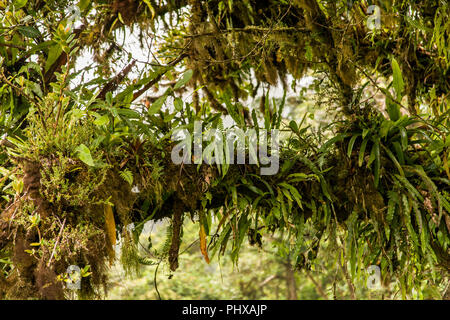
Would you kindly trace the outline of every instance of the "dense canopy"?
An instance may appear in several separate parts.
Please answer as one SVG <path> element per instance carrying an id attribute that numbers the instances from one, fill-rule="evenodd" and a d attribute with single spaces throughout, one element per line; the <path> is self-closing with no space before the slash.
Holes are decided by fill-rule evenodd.
<path id="1" fill-rule="evenodd" d="M 2 193 L 0 203 L 0 298 L 67 299 L 67 267 L 80 266 L 82 276 L 80 297 L 99 297 L 107 285 L 107 266 L 118 258 L 128 270 L 160 260 L 167 262 L 172 272 L 179 268 L 178 257 L 183 237 L 183 222 L 192 218 L 198 225 L 201 253 L 206 261 L 228 253 L 238 263 L 239 251 L 246 238 L 251 245 L 263 246 L 263 234 L 278 233 L 283 241 L 283 250 L 293 256 L 298 269 L 312 269 L 321 249 L 332 254 L 341 268 L 352 292 L 353 282 L 372 264 L 380 267 L 384 284 L 396 283 L 404 299 L 425 286 L 435 286 L 443 296 L 448 288 L 450 265 L 450 106 L 450 6 L 446 0 L 337 1 L 313 0 L 54 0 L 0 0 L 0 166 Z M 279 170 L 273 175 L 260 175 L 263 164 L 198 163 L 173 163 L 171 154 L 178 142 L 173 134 L 181 128 L 192 134 L 199 120 L 203 130 L 237 128 L 246 133 L 280 130 Z M 171 221 L 164 250 L 154 260 L 139 253 L 139 235 L 146 221 L 164 219 Z M 205 138 L 203 152 L 218 155 L 227 146 Z M 309 121 L 321 110 L 327 113 L 318 128 Z M 116 256 L 115 245 L 121 243 L 121 258 Z M 247 146 L 246 155 L 251 158 L 255 150 Z M 307 101 L 311 106 L 307 112 L 302 107 Z"/>

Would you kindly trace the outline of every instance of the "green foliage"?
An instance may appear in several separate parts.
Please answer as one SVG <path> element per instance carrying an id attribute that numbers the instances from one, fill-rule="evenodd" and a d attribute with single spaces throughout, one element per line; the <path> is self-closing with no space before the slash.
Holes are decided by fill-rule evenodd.
<path id="1" fill-rule="evenodd" d="M 136 274 L 141 264 L 159 266 L 165 260 L 175 261 L 184 242 L 183 217 L 189 214 L 195 224 L 194 234 L 199 243 L 198 254 L 212 263 L 226 254 L 234 266 L 240 265 L 247 242 L 261 247 L 272 234 L 276 255 L 308 274 L 337 265 L 349 298 L 367 297 L 367 291 L 354 289 L 364 283 L 367 266 L 379 265 L 387 292 L 400 292 L 402 298 L 435 297 L 449 277 L 450 201 L 448 78 L 449 7 L 445 1 L 421 1 L 384 2 L 381 29 L 369 30 L 366 23 L 368 1 L 361 1 L 349 8 L 347 1 L 220 1 L 172 2 L 162 5 L 147 1 L 77 1 L 56 1 L 38 2 L 19 0 L 11 2 L 0 1 L 0 159 L 2 195 L 0 203 L 0 298 L 66 298 L 62 283 L 67 265 L 78 264 L 84 269 L 83 287 L 79 297 L 96 297 L 105 283 L 107 264 L 115 260 L 116 233 L 121 234 L 121 261 L 127 274 Z M 205 135 L 216 129 L 222 134 L 230 127 L 261 136 L 263 130 L 280 129 L 280 171 L 271 177 L 258 175 L 262 165 L 198 164 L 175 165 L 171 160 L 175 133 L 182 128 L 193 134 L 195 121 L 200 121 Z M 157 250 L 149 246 L 144 254 L 139 248 L 139 238 L 146 222 L 171 218 L 164 245 Z M 237 144 L 213 138 L 205 144 L 201 158 L 220 155 Z M 131 32 L 152 61 L 140 61 L 126 44 Z M 78 4 L 83 21 L 74 22 L 65 13 L 68 6 Z M 313 79 L 310 86 L 299 87 L 306 74 Z M 92 53 L 91 64 L 80 69 L 81 61 Z M 256 150 L 246 145 L 246 157 L 256 157 Z M 132 233 L 120 232 L 133 222 L 136 226 Z M 322 119 L 316 120 L 315 111 L 323 111 Z M 14 249 L 24 245 L 27 255 Z M 186 157 L 193 159 L 190 146 Z M 282 98 L 276 95 L 282 86 Z"/>

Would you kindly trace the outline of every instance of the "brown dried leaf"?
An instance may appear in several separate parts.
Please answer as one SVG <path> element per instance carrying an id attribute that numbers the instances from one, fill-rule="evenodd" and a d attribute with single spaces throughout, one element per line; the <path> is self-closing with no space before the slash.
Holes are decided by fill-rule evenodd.
<path id="1" fill-rule="evenodd" d="M 203 224 L 200 224 L 199 239 L 200 237 L 200 246 L 201 252 L 205 260 L 209 265 L 210 261 L 210 260 L 208 256 L 207 247 L 206 235 L 205 230 Z"/>

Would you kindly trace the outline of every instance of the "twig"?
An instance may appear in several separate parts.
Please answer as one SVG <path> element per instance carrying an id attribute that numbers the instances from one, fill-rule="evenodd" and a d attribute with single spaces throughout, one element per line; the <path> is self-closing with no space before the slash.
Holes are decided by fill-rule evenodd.
<path id="1" fill-rule="evenodd" d="M 161 297 L 160 293 L 157 286 L 157 275 L 158 269 L 162 261 L 163 260 L 160 260 L 157 265 L 155 270 L 154 277 L 154 286 L 159 300 L 162 300 Z"/>
<path id="2" fill-rule="evenodd" d="M 350 294 L 352 298 L 352 300 L 357 300 L 357 299 L 354 286 L 347 271 L 345 264 L 343 266 L 342 264 L 338 262 L 340 268 L 345 278 L 349 288 Z"/>
<path id="3" fill-rule="evenodd" d="M 323 290 L 321 285 L 314 279 L 308 271 L 306 271 L 306 274 L 308 278 L 312 281 L 316 288 L 319 294 L 326 300 L 328 300 L 328 296 L 326 294 Z"/>
<path id="4" fill-rule="evenodd" d="M 163 75 L 169 71 L 169 68 L 166 69 L 168 70 L 166 70 L 160 74 L 151 81 L 144 86 L 143 88 L 138 91 L 134 93 L 132 101 L 133 102 L 159 81 L 163 76 Z M 183 53 L 174 60 L 165 66 L 168 67 L 172 67 L 181 61 L 186 57 L 189 56 L 185 53 Z"/>
<path id="5" fill-rule="evenodd" d="M 261 38 L 249 52 L 243 56 L 242 57 L 230 58 L 222 60 L 197 59 L 197 60 L 204 61 L 211 63 L 221 64 L 222 63 L 227 63 L 238 60 L 242 62 L 249 57 L 253 55 L 256 50 L 265 42 L 270 34 L 274 31 L 276 26 L 289 12 L 292 6 L 292 4 L 291 3 L 285 13 L 281 15 L 281 12 L 277 18 L 278 22 L 273 22 L 271 26 L 268 28 L 259 28 L 259 31 L 265 31 L 264 35 Z M 251 30 L 251 28 L 249 29 L 246 30 Z M 193 34 L 191 37 L 194 36 Z"/>
<path id="6" fill-rule="evenodd" d="M 188 35 L 183 36 L 186 38 L 195 38 L 207 36 L 216 36 L 220 34 L 224 34 L 236 32 L 248 33 L 255 32 L 281 32 L 296 31 L 294 32 L 301 31 L 307 31 L 307 28 L 287 27 L 270 28 L 255 26 L 248 26 L 244 28 L 236 28 L 224 29 L 220 30 L 217 32 L 210 32 Z"/>
<path id="7" fill-rule="evenodd" d="M 123 70 L 107 83 L 103 89 L 101 91 L 98 96 L 99 99 L 104 100 L 106 96 L 107 93 L 115 90 L 120 82 L 124 79 L 134 66 L 135 65 L 137 61 L 133 60 L 131 63 L 126 66 Z"/>
<path id="8" fill-rule="evenodd" d="M 51 256 L 47 264 L 47 267 L 49 267 L 53 257 L 56 250 L 56 248 L 61 237 L 63 232 L 66 220 L 66 218 L 65 218 L 62 225 L 59 233 L 54 246 L 52 252 Z"/>
<path id="9" fill-rule="evenodd" d="M 22 46 L 6 43 L 0 43 L 0 48 L 1 46 L 5 47 L 9 47 L 14 48 L 21 50 L 26 50 L 26 48 Z"/>
<path id="10" fill-rule="evenodd" d="M 260 289 L 261 288 L 271 281 L 279 277 L 277 276 L 279 275 L 274 274 L 276 275 L 272 275 L 267 278 L 259 284 Z"/>

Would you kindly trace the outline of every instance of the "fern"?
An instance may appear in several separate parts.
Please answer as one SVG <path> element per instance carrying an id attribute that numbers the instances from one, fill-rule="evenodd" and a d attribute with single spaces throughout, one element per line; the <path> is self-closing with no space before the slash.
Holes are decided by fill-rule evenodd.
<path id="1" fill-rule="evenodd" d="M 162 253 L 161 253 L 163 257 L 167 256 L 169 252 L 171 246 L 173 229 L 171 224 L 167 227 L 166 232 L 166 238 L 162 249 Z"/>
<path id="2" fill-rule="evenodd" d="M 128 169 L 126 169 L 124 170 L 119 172 L 119 175 L 127 182 L 131 185 L 133 184 L 133 176 L 132 172 Z"/>

